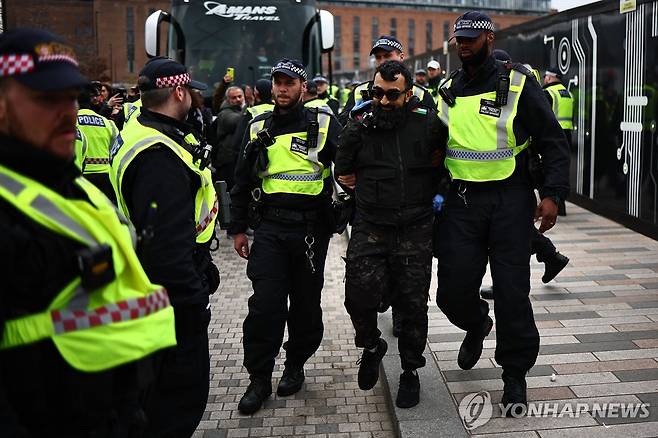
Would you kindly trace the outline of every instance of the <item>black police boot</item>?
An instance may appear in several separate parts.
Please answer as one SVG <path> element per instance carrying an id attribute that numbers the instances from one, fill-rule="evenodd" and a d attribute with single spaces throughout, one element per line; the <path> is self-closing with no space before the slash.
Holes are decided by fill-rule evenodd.
<path id="1" fill-rule="evenodd" d="M 482 287 L 480 290 L 480 295 L 482 299 L 489 300 L 493 300 L 494 298 L 493 286 L 488 286 L 486 287 Z"/>
<path id="2" fill-rule="evenodd" d="M 553 256 L 543 261 L 545 265 L 545 269 L 544 274 L 542 277 L 542 281 L 544 284 L 548 283 L 556 277 L 567 265 L 569 261 L 569 258 L 556 251 Z"/>
<path id="3" fill-rule="evenodd" d="M 396 399 L 396 406 L 400 408 L 410 408 L 416 406 L 419 402 L 419 398 L 420 386 L 419 377 L 416 370 L 411 371 L 405 370 L 400 376 L 399 390 Z"/>
<path id="4" fill-rule="evenodd" d="M 474 331 L 468 331 L 461 345 L 458 356 L 458 364 L 461 369 L 467 370 L 472 368 L 478 361 L 481 355 L 483 347 L 483 341 L 490 332 L 493 326 L 493 321 L 491 317 L 487 316 L 482 326 L 478 329 Z"/>
<path id="5" fill-rule="evenodd" d="M 238 405 L 238 409 L 242 414 L 249 415 L 253 414 L 261 408 L 264 401 L 271 395 L 272 391 L 271 378 L 255 377 L 251 377 L 251 381 L 240 401 Z"/>
<path id="6" fill-rule="evenodd" d="M 302 368 L 286 366 L 277 388 L 277 395 L 283 397 L 292 395 L 298 392 L 302 388 L 305 378 L 304 370 Z"/>
<path id="7" fill-rule="evenodd" d="M 500 403 L 507 408 L 506 415 L 508 417 L 517 417 L 523 415 L 527 408 L 527 387 L 524 375 L 515 375 L 504 371 L 502 377 L 504 384 L 503 395 Z"/>
<path id="8" fill-rule="evenodd" d="M 402 319 L 399 314 L 399 312 L 392 308 L 392 333 L 395 338 L 399 337 L 402 331 Z"/>
<path id="9" fill-rule="evenodd" d="M 380 338 L 377 344 L 376 349 L 373 353 L 367 349 L 364 349 L 363 353 L 357 364 L 360 364 L 358 375 L 358 385 L 361 390 L 369 390 L 373 388 L 377 382 L 379 377 L 379 368 L 381 361 L 387 350 L 387 344 L 385 340 Z"/>

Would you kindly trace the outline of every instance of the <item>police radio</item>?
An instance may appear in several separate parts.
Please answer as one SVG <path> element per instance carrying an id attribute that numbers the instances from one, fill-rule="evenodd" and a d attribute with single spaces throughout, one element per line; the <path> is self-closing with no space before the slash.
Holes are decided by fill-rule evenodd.
<path id="1" fill-rule="evenodd" d="M 319 125 L 317 120 L 308 121 L 307 132 L 307 138 L 306 143 L 309 150 L 317 148 L 317 140 L 319 133 Z"/>
<path id="2" fill-rule="evenodd" d="M 496 99 L 495 103 L 497 107 L 501 107 L 506 105 L 508 101 L 508 96 L 510 85 L 510 79 L 508 75 L 502 74 L 498 76 L 496 88 Z"/>
<path id="3" fill-rule="evenodd" d="M 451 89 L 452 88 L 445 87 L 441 87 L 438 92 L 443 101 L 447 102 L 446 103 L 449 107 L 453 107 L 454 106 L 456 102 L 456 98 L 454 94 Z"/>

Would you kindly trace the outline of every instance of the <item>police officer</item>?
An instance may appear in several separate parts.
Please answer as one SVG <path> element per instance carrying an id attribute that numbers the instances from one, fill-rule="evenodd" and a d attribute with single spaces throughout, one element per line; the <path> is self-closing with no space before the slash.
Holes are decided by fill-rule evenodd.
<path id="1" fill-rule="evenodd" d="M 403 45 L 398 39 L 392 36 L 382 35 L 375 43 L 370 51 L 370 55 L 374 55 L 376 64 L 379 65 L 388 60 L 404 61 Z M 346 123 L 349 117 L 350 111 L 364 101 L 363 95 L 367 93 L 372 86 L 372 81 L 366 81 L 356 86 L 349 95 L 347 102 L 339 116 L 339 119 L 342 124 Z M 429 108 L 434 106 L 434 101 L 427 89 L 420 85 L 414 84 L 412 90 L 414 95 L 417 96 L 423 105 Z"/>
<path id="2" fill-rule="evenodd" d="M 564 132 L 568 142 L 571 147 L 573 126 L 574 99 L 570 92 L 561 81 L 562 77 L 557 67 L 552 67 L 545 71 L 543 86 L 546 96 L 558 121 Z M 566 207 L 562 199 L 559 205 L 558 214 L 562 216 L 566 216 Z"/>
<path id="3" fill-rule="evenodd" d="M 532 220 L 541 218 L 540 232 L 544 232 L 555 225 L 558 200 L 568 194 L 569 155 L 566 140 L 538 84 L 522 65 L 498 63 L 491 54 L 494 40 L 494 25 L 486 14 L 470 11 L 459 17 L 455 24 L 456 49 L 463 65 L 440 88 L 439 116 L 449 130 L 445 165 L 451 176 L 451 185 L 438 225 L 438 305 L 451 322 L 467 332 L 458 355 L 458 365 L 463 369 L 471 369 L 480 358 L 484 339 L 493 327 L 487 302 L 479 298 L 478 290 L 489 260 L 495 292 L 494 306 L 497 342 L 495 360 L 502 367 L 504 384 L 502 404 L 527 403 L 525 375 L 535 362 L 539 347 L 539 338 L 529 298 L 530 284 L 529 258 Z M 542 156 L 545 179 L 539 191 L 542 202 L 537 206 L 527 166 L 529 137 L 534 148 Z"/>
<path id="4" fill-rule="evenodd" d="M 317 97 L 321 100 L 331 109 L 334 114 L 338 114 L 339 106 L 339 101 L 330 94 L 329 89 L 329 81 L 323 76 L 319 75 L 315 77 L 314 76 L 313 81 L 317 86 Z"/>
<path id="5" fill-rule="evenodd" d="M 318 92 L 318 84 L 315 79 L 308 81 L 302 98 L 304 102 L 304 106 L 308 108 L 319 108 L 334 115 L 334 111 L 327 105 L 327 100 L 319 97 Z"/>
<path id="6" fill-rule="evenodd" d="M 155 436 L 191 436 L 201 419 L 207 400 L 209 385 L 209 357 L 207 328 L 210 320 L 209 297 L 219 285 L 219 275 L 210 255 L 209 246 L 214 234 L 217 199 L 209 169 L 210 151 L 199 144 L 191 127 L 184 122 L 191 105 L 190 89 L 205 89 L 205 85 L 192 80 L 184 66 L 168 58 L 159 57 L 149 60 L 139 74 L 138 84 L 142 94 L 142 106 L 139 116 L 124 127 L 112 148 L 110 177 L 121 209 L 128 216 L 142 236 L 139 255 L 148 277 L 162 283 L 168 289 L 175 312 L 177 346 L 165 356 L 158 379 L 148 401 L 149 433 Z"/>
<path id="7" fill-rule="evenodd" d="M 140 436 L 146 421 L 139 399 L 155 374 L 150 354 L 175 344 L 173 313 L 165 290 L 148 279 L 138 260 L 133 247 L 133 230 L 105 196 L 83 177 L 73 161 L 78 91 L 86 82 L 78 70 L 78 62 L 72 49 L 58 37 L 42 30 L 12 29 L 0 35 L 0 272 L 4 284 L 0 289 L 0 432 L 1 436 L 100 437 Z"/>
<path id="8" fill-rule="evenodd" d="M 356 331 L 355 345 L 364 349 L 359 367 L 358 382 L 361 390 L 370 390 L 378 381 L 379 365 L 388 348 L 377 327 L 377 307 L 386 295 L 394 294 L 391 300 L 399 318 L 400 329 L 398 345 L 403 371 L 395 404 L 402 409 L 418 405 L 420 386 L 417 369 L 425 365 L 424 352 L 427 335 L 427 301 L 431 278 L 433 213 L 432 200 L 437 191 L 439 178 L 438 159 L 432 166 L 432 154 L 438 152 L 443 127 L 432 109 L 422 107 L 411 89 L 413 82 L 411 73 L 400 61 L 386 61 L 376 69 L 372 89 L 373 100 L 372 109 L 351 119 L 342 134 L 336 160 L 336 173 L 340 182 L 356 191 L 356 216 L 347 252 L 345 305 Z"/>
<path id="9" fill-rule="evenodd" d="M 323 334 L 322 312 L 320 304 L 326 254 L 332 229 L 326 219 L 331 206 L 332 184 L 330 174 L 331 164 L 334 158 L 339 125 L 332 115 L 320 109 L 305 108 L 301 100 L 307 79 L 307 73 L 300 61 L 283 59 L 272 68 L 274 110 L 256 117 L 249 125 L 238 159 L 236 183 L 231 193 L 232 205 L 230 234 L 234 235 L 234 247 L 239 256 L 248 258 L 247 273 L 254 291 L 248 302 L 249 311 L 243 326 L 244 364 L 252 380 L 238 405 L 239 412 L 249 415 L 259 409 L 272 392 L 271 376 L 283 339 L 286 322 L 288 329 L 288 341 L 283 345 L 286 352 L 285 369 L 277 389 L 278 396 L 288 396 L 300 391 L 304 381 L 304 364 L 319 347 Z M 254 230 L 253 246 L 250 251 L 246 231 L 249 223 Z"/>
<path id="10" fill-rule="evenodd" d="M 115 194 L 109 179 L 109 151 L 118 134 L 118 130 L 114 122 L 96 113 L 93 108 L 95 106 L 92 101 L 98 98 L 99 93 L 97 87 L 89 86 L 83 89 L 78 98 L 79 108 L 77 122 L 78 128 L 84 136 L 87 143 L 87 151 L 84 161 L 84 168 L 83 173 L 87 179 L 95 185 L 111 200 L 116 203 Z"/>

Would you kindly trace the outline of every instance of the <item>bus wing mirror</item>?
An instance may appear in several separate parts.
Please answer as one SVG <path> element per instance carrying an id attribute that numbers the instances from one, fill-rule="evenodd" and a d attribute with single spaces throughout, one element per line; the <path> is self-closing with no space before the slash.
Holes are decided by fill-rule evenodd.
<path id="1" fill-rule="evenodd" d="M 163 21 L 168 21 L 167 18 L 168 14 L 161 10 L 159 10 L 149 15 L 145 23 L 145 49 L 148 57 L 160 56 L 160 23 Z"/>
<path id="2" fill-rule="evenodd" d="M 320 18 L 321 37 L 322 49 L 323 52 L 327 52 L 332 50 L 334 46 L 334 17 L 329 11 L 323 10 L 319 10 Z"/>

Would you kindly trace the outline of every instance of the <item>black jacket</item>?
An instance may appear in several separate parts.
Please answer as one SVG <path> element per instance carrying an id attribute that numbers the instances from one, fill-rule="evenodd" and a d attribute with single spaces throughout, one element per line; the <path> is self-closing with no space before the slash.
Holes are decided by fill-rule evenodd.
<path id="1" fill-rule="evenodd" d="M 342 125 L 346 125 L 349 118 L 349 113 L 353 108 L 355 104 L 355 91 L 357 87 L 363 84 L 362 82 L 350 92 L 346 103 L 344 108 L 338 116 L 339 121 Z M 422 105 L 428 108 L 436 108 L 436 105 L 431 95 L 427 89 L 417 84 L 413 84 L 422 88 L 425 92 L 420 100 Z M 373 81 L 372 81 L 367 81 L 368 85 L 368 89 L 372 89 Z"/>
<path id="2" fill-rule="evenodd" d="M 214 123 L 215 133 L 215 141 L 213 151 L 213 165 L 217 168 L 223 165 L 228 164 L 233 165 L 235 161 L 233 143 L 233 137 L 240 122 L 243 114 L 241 105 L 232 105 L 225 101 L 221 106 Z"/>
<path id="3" fill-rule="evenodd" d="M 214 279 L 217 273 L 209 252 L 208 244 L 201 245 L 196 243 L 195 221 L 195 197 L 200 184 L 199 177 L 193 172 L 166 146 L 155 145 L 137 156 L 126 169 L 121 190 L 130 214 L 130 218 L 138 233 L 152 226 L 154 237 L 139 247 L 138 255 L 147 274 L 152 281 L 166 287 L 173 306 L 207 303 L 209 294 L 215 291 L 218 285 Z M 183 137 L 192 131 L 189 125 L 143 108 L 137 121 L 146 126 L 158 130 L 178 143 L 183 145 Z M 157 203 L 157 211 L 150 207 L 153 203 Z"/>
<path id="4" fill-rule="evenodd" d="M 335 175 L 356 174 L 356 185 L 355 189 L 357 216 L 368 222 L 381 225 L 404 225 L 432 215 L 432 200 L 438 189 L 438 182 L 442 173 L 439 167 L 432 167 L 431 158 L 433 153 L 441 148 L 440 139 L 444 129 L 433 110 L 422 107 L 417 99 L 413 98 L 404 108 L 404 120 L 399 127 L 393 130 L 374 127 L 367 127 L 360 121 L 350 119 L 346 127 L 341 134 L 336 158 Z"/>
<path id="5" fill-rule="evenodd" d="M 127 376 L 136 376 L 136 367 L 144 366 L 143 362 L 134 363 L 100 373 L 83 373 L 72 368 L 63 359 L 50 339 L 20 347 L 0 351 L 0 435 L 4 437 L 25 436 L 26 430 L 33 436 L 57 436 L 67 430 L 71 432 L 84 420 L 111 410 L 113 399 L 128 390 L 137 391 L 138 385 Z M 21 213 L 6 201 L 0 199 L 0 276 L 4 284 L 0 287 L 0 337 L 6 320 L 45 311 L 56 295 L 79 274 L 76 252 L 83 247 L 78 243 L 46 229 Z M 73 183 L 80 172 L 73 162 L 60 159 L 13 138 L 0 135 L 0 164 L 37 181 L 68 199 L 87 199 L 86 194 Z M 115 380 L 119 372 L 123 378 Z"/>
<path id="6" fill-rule="evenodd" d="M 247 228 L 247 209 L 251 196 L 251 190 L 255 187 L 251 177 L 251 166 L 245 162 L 243 152 L 249 140 L 249 129 L 247 128 L 244 134 L 236 167 L 235 176 L 235 185 L 231 191 L 231 225 L 229 229 L 229 234 L 236 234 L 244 232 Z M 324 209 L 333 194 L 332 179 L 328 177 L 325 181 L 323 191 L 317 196 L 278 193 L 269 195 L 263 193 L 262 200 L 264 206 L 270 206 L 284 209 L 306 211 Z M 291 132 L 305 132 L 313 113 L 300 103 L 288 113 L 282 115 L 275 106 L 274 112 L 260 115 L 254 119 L 249 125 L 256 121 L 271 117 L 269 132 L 274 137 Z M 327 139 L 324 147 L 319 155 L 319 159 L 326 168 L 330 168 L 335 156 L 340 125 L 335 117 L 331 116 Z"/>
<path id="7" fill-rule="evenodd" d="M 544 183 L 539 191 L 542 199 L 549 196 L 557 196 L 564 200 L 569 192 L 569 167 L 570 159 L 567 141 L 562 130 L 549 105 L 540 86 L 529 71 L 521 65 L 515 65 L 515 69 L 519 69 L 528 76 L 520 96 L 516 115 L 513 127 L 515 136 L 518 144 L 523 144 L 528 138 L 532 138 L 531 147 L 542 156 Z M 482 65 L 473 78 L 468 78 L 465 72 L 461 69 L 452 77 L 451 89 L 455 96 L 470 96 L 495 91 L 499 75 L 504 67 L 491 56 Z M 530 185 L 530 178 L 527 168 L 528 153 L 527 149 L 516 156 L 516 167 L 514 173 L 504 181 L 510 184 Z"/>

